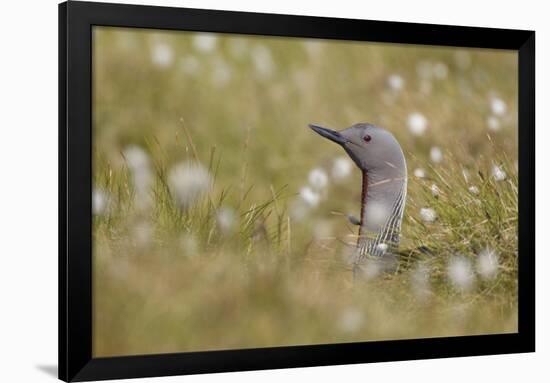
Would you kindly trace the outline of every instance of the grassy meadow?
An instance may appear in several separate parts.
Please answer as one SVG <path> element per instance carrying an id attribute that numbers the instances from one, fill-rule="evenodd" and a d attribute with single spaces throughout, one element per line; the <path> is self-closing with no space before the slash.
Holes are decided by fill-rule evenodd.
<path id="1" fill-rule="evenodd" d="M 513 332 L 517 331 L 517 57 L 514 52 L 335 41 L 170 32 L 95 27 L 93 37 L 93 290 L 93 355 L 108 356 Z M 409 176 L 401 245 L 404 254 L 396 272 L 385 273 L 374 263 L 353 281 L 350 261 L 358 229 L 344 215 L 360 215 L 360 174 L 341 148 L 306 128 L 309 122 L 339 130 L 358 122 L 371 122 L 394 133 L 405 153 Z M 421 246 L 431 249 L 428 255 L 415 250 Z"/>

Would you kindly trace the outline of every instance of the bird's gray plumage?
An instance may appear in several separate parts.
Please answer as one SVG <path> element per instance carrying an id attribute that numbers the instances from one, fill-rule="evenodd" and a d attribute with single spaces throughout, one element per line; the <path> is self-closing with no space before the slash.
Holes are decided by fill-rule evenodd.
<path id="1" fill-rule="evenodd" d="M 384 129 L 368 123 L 360 123 L 340 131 L 336 131 L 311 124 L 310 128 L 322 136 L 341 145 L 357 166 L 362 171 L 363 177 L 360 225 L 355 264 L 360 264 L 369 256 L 380 257 L 395 251 L 399 245 L 401 225 L 404 212 L 407 189 L 407 171 L 405 158 L 399 143 L 391 133 Z"/>

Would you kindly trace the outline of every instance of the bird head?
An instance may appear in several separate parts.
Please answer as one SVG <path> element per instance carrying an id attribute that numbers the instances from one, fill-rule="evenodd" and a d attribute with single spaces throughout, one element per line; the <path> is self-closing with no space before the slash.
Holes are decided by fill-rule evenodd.
<path id="1" fill-rule="evenodd" d="M 358 167 L 365 172 L 379 172 L 384 170 L 391 171 L 391 169 L 401 170 L 406 169 L 404 156 L 401 148 L 398 142 L 390 132 L 384 129 L 368 123 L 358 123 L 344 130 L 338 131 L 311 124 L 308 126 L 313 130 L 320 135 L 342 146 Z"/>

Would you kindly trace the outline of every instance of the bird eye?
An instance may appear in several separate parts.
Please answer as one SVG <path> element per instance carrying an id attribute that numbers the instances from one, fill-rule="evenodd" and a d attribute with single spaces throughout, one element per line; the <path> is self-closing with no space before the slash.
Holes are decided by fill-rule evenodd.
<path id="1" fill-rule="evenodd" d="M 363 138 L 364 141 L 368 143 L 369 142 L 370 142 L 372 138 L 371 137 L 370 135 L 365 135 Z"/>

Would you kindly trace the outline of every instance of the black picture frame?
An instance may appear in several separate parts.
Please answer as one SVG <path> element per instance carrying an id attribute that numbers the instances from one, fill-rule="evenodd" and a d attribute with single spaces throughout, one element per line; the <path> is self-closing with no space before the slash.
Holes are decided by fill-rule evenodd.
<path id="1" fill-rule="evenodd" d="M 79 381 L 282 368 L 481 355 L 531 352 L 535 351 L 535 229 L 535 144 L 535 32 L 531 31 L 374 21 L 207 10 L 70 1 L 59 4 L 59 378 L 66 381 Z M 92 98 L 91 92 L 92 26 L 106 26 L 302 37 L 412 44 L 508 49 L 517 51 L 519 63 L 519 251 L 518 332 L 513 334 L 486 335 L 282 347 L 100 358 L 92 358 L 92 253 L 91 158 L 92 136 L 91 118 Z"/>

